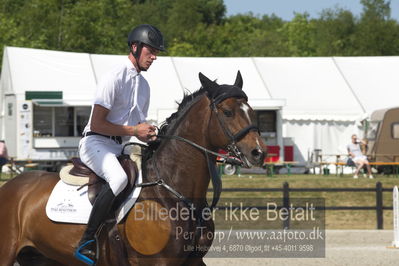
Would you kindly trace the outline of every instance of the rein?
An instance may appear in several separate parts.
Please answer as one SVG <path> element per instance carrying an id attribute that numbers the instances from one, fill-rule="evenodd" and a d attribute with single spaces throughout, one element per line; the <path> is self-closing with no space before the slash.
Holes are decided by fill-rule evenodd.
<path id="1" fill-rule="evenodd" d="M 208 149 L 192 141 L 177 135 L 157 135 L 157 138 L 172 139 L 184 142 L 198 149 L 204 153 L 207 159 L 208 171 L 211 177 L 213 188 L 213 199 L 210 207 L 211 211 L 217 204 L 219 200 L 222 188 L 222 183 L 215 165 L 215 161 L 208 155 L 212 155 L 223 159 L 217 162 L 229 163 L 229 164 L 242 166 L 244 158 L 242 153 L 239 150 L 236 144 L 251 131 L 259 131 L 258 127 L 254 125 L 249 125 L 235 134 L 231 133 L 224 121 L 219 115 L 216 104 L 222 100 L 217 98 L 210 103 L 211 111 L 214 111 L 221 127 L 225 135 L 229 138 L 230 142 L 227 146 L 228 153 L 229 155 L 218 153 Z M 157 178 L 156 181 L 138 184 L 137 187 L 145 187 L 157 185 L 163 186 L 166 189 L 189 206 L 195 205 L 186 197 L 164 182 L 160 174 L 154 158 L 153 163 Z"/>
<path id="2" fill-rule="evenodd" d="M 222 187 L 220 177 L 217 171 L 214 163 L 211 157 L 209 157 L 209 154 L 223 158 L 223 160 L 218 161 L 232 164 L 237 165 L 242 165 L 242 163 L 239 159 L 231 158 L 224 154 L 219 153 L 212 151 L 193 142 L 185 138 L 175 135 L 157 135 L 157 137 L 167 139 L 172 139 L 184 142 L 204 152 L 206 156 L 207 160 L 208 170 L 210 174 L 212 182 L 213 188 L 213 198 L 212 203 L 210 207 L 211 210 L 215 207 L 220 197 Z M 141 187 L 145 187 L 157 185 L 163 186 L 166 189 L 189 206 L 193 206 L 193 203 L 187 198 L 183 195 L 167 184 L 165 182 L 160 175 L 159 170 L 156 164 L 156 160 L 154 158 L 153 162 L 155 171 L 156 172 L 157 180 L 153 182 L 141 183 L 136 186 Z"/>
<path id="3" fill-rule="evenodd" d="M 186 143 L 206 153 L 207 154 L 211 154 L 215 156 L 223 158 L 222 159 L 217 161 L 219 162 L 242 166 L 243 164 L 240 160 L 231 157 L 225 154 L 218 153 L 201 146 L 192 141 L 176 135 L 157 135 L 157 138 L 173 139 L 181 141 Z"/>

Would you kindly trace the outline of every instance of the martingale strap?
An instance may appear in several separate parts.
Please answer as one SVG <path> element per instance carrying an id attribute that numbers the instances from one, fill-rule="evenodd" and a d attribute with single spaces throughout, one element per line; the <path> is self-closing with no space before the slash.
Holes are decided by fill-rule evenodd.
<path id="1" fill-rule="evenodd" d="M 212 202 L 210 207 L 211 211 L 217 204 L 220 198 L 220 197 L 222 190 L 222 183 L 221 178 L 218 172 L 216 167 L 215 160 L 212 160 L 212 159 L 207 152 L 206 154 L 205 152 L 208 163 L 208 170 L 211 177 L 212 184 L 213 190 L 213 197 Z"/>
<path id="2" fill-rule="evenodd" d="M 222 189 L 222 183 L 221 178 L 217 170 L 216 165 L 216 160 L 208 155 L 218 156 L 222 158 L 227 162 L 237 165 L 241 165 L 241 162 L 232 158 L 229 158 L 224 154 L 217 153 L 207 149 L 191 141 L 176 135 L 157 135 L 161 138 L 173 139 L 187 143 L 196 148 L 204 152 L 207 160 L 208 170 L 211 178 L 213 189 L 213 199 L 211 204 L 210 209 L 213 209 L 217 204 L 219 200 Z M 189 206 L 194 205 L 191 201 L 171 187 L 165 183 L 160 174 L 158 168 L 156 164 L 156 160 L 153 160 L 154 168 L 156 173 L 157 179 L 155 182 L 144 183 L 137 185 L 143 187 L 156 185 L 160 185 L 162 186 L 178 198 L 183 201 Z"/>

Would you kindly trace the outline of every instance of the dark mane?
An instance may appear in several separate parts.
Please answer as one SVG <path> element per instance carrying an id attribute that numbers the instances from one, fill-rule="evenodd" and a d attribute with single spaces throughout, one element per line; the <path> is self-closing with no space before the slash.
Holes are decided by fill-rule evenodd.
<path id="1" fill-rule="evenodd" d="M 199 77 L 202 87 L 198 90 L 191 94 L 185 93 L 182 100 L 178 105 L 178 109 L 168 118 L 161 124 L 158 134 L 158 138 L 154 141 L 148 143 L 148 146 L 143 153 L 143 160 L 144 164 L 151 158 L 163 140 L 167 138 L 166 135 L 174 135 L 176 129 L 182 119 L 188 111 L 202 96 L 206 94 L 213 104 L 217 104 L 226 99 L 231 97 L 249 99 L 242 89 L 242 78 L 239 70 L 234 85 L 230 85 L 224 84 L 220 85 L 213 81 L 210 80 L 200 72 Z"/>
<path id="2" fill-rule="evenodd" d="M 165 135 L 175 124 L 179 119 L 186 111 L 191 105 L 194 101 L 198 97 L 204 94 L 205 90 L 202 88 L 190 94 L 184 93 L 183 99 L 179 104 L 178 102 L 178 107 L 177 111 L 164 121 L 160 127 L 160 131 L 159 134 L 161 135 Z"/>
<path id="3" fill-rule="evenodd" d="M 185 93 L 184 94 L 182 101 L 178 104 L 178 108 L 176 112 L 175 112 L 161 124 L 158 134 L 160 136 L 170 134 L 172 134 L 169 132 L 174 130 L 181 118 L 192 105 L 200 96 L 205 94 L 206 92 L 202 87 L 200 89 L 191 94 Z M 142 155 L 143 163 L 146 164 L 147 160 L 149 160 L 160 145 L 162 141 L 162 137 L 158 137 L 156 141 L 149 142 L 147 148 L 144 149 Z"/>

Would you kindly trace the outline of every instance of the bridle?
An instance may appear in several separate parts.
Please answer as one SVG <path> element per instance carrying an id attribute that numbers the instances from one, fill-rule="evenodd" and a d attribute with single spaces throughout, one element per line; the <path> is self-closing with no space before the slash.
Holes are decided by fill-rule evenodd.
<path id="1" fill-rule="evenodd" d="M 221 100 L 217 97 L 211 102 L 210 107 L 211 109 L 215 114 L 224 133 L 228 138 L 229 142 L 226 147 L 227 150 L 229 155 L 233 157 L 238 158 L 242 162 L 244 158 L 243 155 L 237 146 L 237 143 L 243 138 L 250 132 L 252 131 L 256 131 L 260 134 L 259 128 L 255 125 L 251 124 L 238 131 L 238 132 L 234 134 L 230 131 L 225 122 L 220 116 L 218 111 L 217 104 L 221 102 Z M 220 99 L 225 99 L 226 96 L 222 94 L 218 97 L 224 97 Z"/>
<path id="2" fill-rule="evenodd" d="M 229 138 L 229 142 L 226 147 L 229 154 L 222 154 L 208 149 L 187 139 L 177 135 L 165 135 L 163 134 L 157 135 L 157 138 L 164 139 L 172 139 L 186 143 L 196 148 L 204 153 L 207 159 L 208 170 L 211 177 L 213 188 L 213 198 L 211 206 L 208 208 L 212 209 L 216 206 L 221 194 L 222 186 L 221 180 L 215 165 L 215 158 L 212 159 L 209 155 L 211 155 L 222 158 L 219 162 L 220 162 L 243 166 L 243 156 L 236 144 L 251 131 L 259 131 L 258 127 L 254 125 L 249 125 L 234 134 L 230 131 L 225 122 L 220 116 L 217 107 L 217 103 L 222 101 L 217 98 L 212 100 L 210 106 L 212 112 L 214 112 L 225 135 Z M 161 176 L 154 157 L 153 158 L 153 164 L 157 178 L 157 181 L 138 184 L 137 186 L 142 187 L 161 185 L 171 193 L 184 202 L 189 206 L 194 206 L 191 200 L 190 200 L 167 184 L 165 182 Z"/>

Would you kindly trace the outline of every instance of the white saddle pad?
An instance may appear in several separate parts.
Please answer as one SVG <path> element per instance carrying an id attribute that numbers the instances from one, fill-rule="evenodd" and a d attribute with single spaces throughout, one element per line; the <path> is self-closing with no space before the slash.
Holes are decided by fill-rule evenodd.
<path id="1" fill-rule="evenodd" d="M 46 207 L 46 213 L 49 219 L 56 222 L 70 223 L 87 224 L 92 207 L 87 195 L 87 185 L 78 191 L 79 186 L 69 185 L 60 180 L 54 188 L 48 200 Z M 117 212 L 117 222 L 120 222 L 132 207 L 136 201 L 141 191 L 141 187 L 135 187 L 129 196 L 125 200 Z M 135 184 L 142 183 L 142 175 L 140 170 L 138 177 Z"/>

